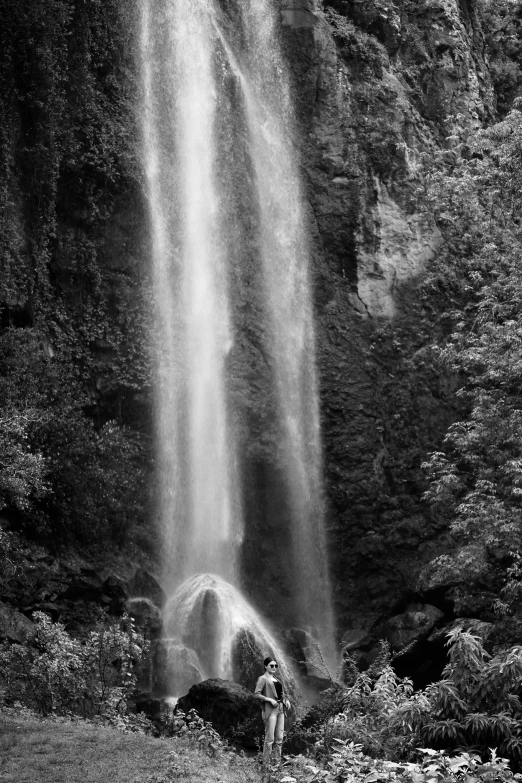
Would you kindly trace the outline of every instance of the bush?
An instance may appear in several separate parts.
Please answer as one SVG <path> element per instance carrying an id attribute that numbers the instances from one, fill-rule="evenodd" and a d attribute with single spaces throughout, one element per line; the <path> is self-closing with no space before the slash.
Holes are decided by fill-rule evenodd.
<path id="1" fill-rule="evenodd" d="M 385 49 L 376 37 L 363 31 L 344 16 L 337 13 L 331 8 L 326 8 L 325 19 L 331 27 L 333 34 L 339 45 L 341 56 L 354 66 L 358 75 L 367 79 L 375 78 L 381 79 L 385 68 L 389 63 L 387 54 Z"/>
<path id="2" fill-rule="evenodd" d="M 393 669 L 389 645 L 386 641 L 382 641 L 380 654 L 367 671 L 359 672 L 351 656 L 345 656 L 338 680 L 323 694 L 319 703 L 300 721 L 296 723 L 289 735 L 289 743 L 296 749 L 313 748 L 315 757 L 328 756 L 338 740 L 359 746 L 362 752 L 372 757 L 401 758 L 414 746 L 415 735 L 411 732 L 398 731 L 391 718 L 406 705 L 426 705 L 424 695 L 413 693 L 413 684 L 410 679 L 398 677 Z"/>
<path id="3" fill-rule="evenodd" d="M 485 650 L 479 638 L 457 627 L 448 635 L 449 661 L 443 672 L 442 679 L 415 693 L 410 679 L 401 679 L 394 672 L 388 646 L 383 642 L 380 657 L 367 672 L 357 672 L 348 658 L 345 664 L 345 682 L 336 684 L 322 696 L 322 701 L 289 733 L 289 742 L 300 750 L 307 749 L 310 758 L 332 765 L 342 743 L 343 751 L 368 758 L 385 758 L 396 763 L 413 759 L 419 746 L 429 746 L 454 753 L 461 749 L 477 754 L 485 761 L 490 748 L 495 748 L 518 767 L 522 759 L 522 647 L 514 647 L 491 656 Z"/>
<path id="4" fill-rule="evenodd" d="M 362 753 L 361 746 L 352 742 L 337 740 L 335 750 L 324 765 L 318 765 L 310 762 L 308 758 L 301 756 L 290 760 L 285 764 L 283 772 L 274 779 L 279 783 L 354 783 L 359 780 L 368 783 L 386 783 L 396 781 L 403 783 L 476 783 L 480 781 L 511 781 L 522 777 L 513 774 L 506 759 L 498 757 L 495 751 L 491 749 L 489 761 L 484 762 L 475 754 L 461 752 L 453 756 L 431 749 L 417 749 L 423 759 L 418 763 L 409 762 L 401 764 L 388 761 L 372 759 Z"/>
<path id="5" fill-rule="evenodd" d="M 515 647 L 498 653 L 492 657 L 485 651 L 479 638 L 458 628 L 449 634 L 449 662 L 444 670 L 442 680 L 426 689 L 426 694 L 430 702 L 430 710 L 422 716 L 421 735 L 425 741 L 440 748 L 464 748 L 478 749 L 484 756 L 487 748 L 495 748 L 519 765 L 522 758 L 522 705 L 520 701 L 522 690 L 522 647 Z M 406 707 L 402 715 L 402 722 L 408 714 L 408 726 L 416 721 Z"/>
<path id="6" fill-rule="evenodd" d="M 0 680 L 4 687 L 6 700 L 11 703 L 18 701 L 43 715 L 54 714 L 62 715 L 71 713 L 87 717 L 101 716 L 117 722 L 127 711 L 127 700 L 135 689 L 137 668 L 148 646 L 142 635 L 135 630 L 132 619 L 126 616 L 115 622 L 107 622 L 99 628 L 90 632 L 83 641 L 71 637 L 60 623 L 54 623 L 43 612 L 35 612 L 36 635 L 34 646 L 18 645 L 5 646 L 0 653 Z"/>

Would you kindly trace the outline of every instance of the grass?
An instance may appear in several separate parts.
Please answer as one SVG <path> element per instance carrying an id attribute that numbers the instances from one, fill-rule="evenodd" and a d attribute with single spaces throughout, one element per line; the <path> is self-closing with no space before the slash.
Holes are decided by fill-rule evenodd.
<path id="1" fill-rule="evenodd" d="M 0 714 L 0 780 L 4 783 L 169 783 L 176 781 L 191 783 L 260 783 L 262 776 L 256 762 L 230 753 L 221 753 L 217 756 L 210 756 L 192 740 L 183 738 L 157 739 L 138 734 L 125 733 L 114 729 L 83 723 L 59 722 L 10 713 Z"/>

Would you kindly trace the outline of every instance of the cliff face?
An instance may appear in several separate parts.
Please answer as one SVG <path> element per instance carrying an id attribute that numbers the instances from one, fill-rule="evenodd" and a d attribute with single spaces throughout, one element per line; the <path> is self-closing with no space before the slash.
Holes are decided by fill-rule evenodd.
<path id="1" fill-rule="evenodd" d="M 426 177 L 431 158 L 446 146 L 446 139 L 491 123 L 520 88 L 518 11 L 505 11 L 511 46 L 509 57 L 499 49 L 496 33 L 485 29 L 489 4 L 483 0 L 333 0 L 329 11 L 312 2 L 283 2 L 283 45 L 292 70 L 312 248 L 327 503 L 334 592 L 340 630 L 365 629 L 425 597 L 416 585 L 420 568 L 447 545 L 445 523 L 432 516 L 420 497 L 427 486 L 420 465 L 457 416 L 456 380 L 441 374 L 428 349 L 449 328 L 433 302 L 420 294 L 418 285 L 444 240 L 434 220 Z M 145 346 L 150 320 L 147 225 L 139 151 L 134 6 L 116 0 L 84 6 L 69 0 L 14 0 L 0 9 L 0 74 L 2 169 L 1 275 L 0 408 L 17 422 L 0 443 L 17 470 L 0 483 L 0 507 L 12 527 L 47 540 L 77 538 L 91 555 L 98 544 L 153 550 L 149 369 Z M 277 466 L 270 464 L 272 404 L 267 389 L 268 368 L 238 284 L 235 308 L 242 311 L 241 359 L 232 355 L 233 393 L 256 441 L 245 456 L 246 509 L 252 522 L 243 557 L 256 594 L 277 606 L 285 602 L 280 590 L 267 591 L 263 526 L 267 517 L 278 518 L 279 549 L 287 542 L 277 491 Z M 257 272 L 252 268 L 245 277 L 252 288 Z"/>
<path id="2" fill-rule="evenodd" d="M 431 364 L 427 347 L 444 331 L 428 304 L 420 299 L 417 284 L 444 240 L 430 213 L 425 180 L 425 165 L 451 134 L 464 134 L 494 120 L 497 106 L 477 4 L 455 0 L 419 3 L 349 2 L 334 3 L 334 14 L 315 8 L 315 27 L 301 27 L 298 20 L 286 28 L 287 53 L 292 63 L 303 138 L 302 152 L 310 205 L 310 220 L 315 252 L 316 300 L 327 493 L 332 540 L 334 582 L 341 629 L 367 628 L 384 616 L 401 612 L 408 603 L 420 597 L 416 587 L 419 568 L 445 546 L 444 524 L 431 517 L 421 497 L 426 485 L 420 466 L 427 453 L 437 448 L 449 424 L 456 418 L 455 380 L 443 377 Z"/>

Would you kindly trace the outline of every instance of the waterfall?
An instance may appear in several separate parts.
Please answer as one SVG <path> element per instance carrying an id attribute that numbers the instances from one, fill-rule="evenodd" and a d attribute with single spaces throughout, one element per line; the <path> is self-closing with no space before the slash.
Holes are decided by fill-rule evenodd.
<path id="1" fill-rule="evenodd" d="M 142 0 L 141 45 L 143 149 L 150 213 L 155 321 L 153 351 L 156 369 L 155 396 L 159 507 L 168 602 L 164 614 L 165 639 L 189 661 L 194 677 L 214 676 L 239 677 L 248 669 L 247 656 L 282 655 L 266 622 L 243 597 L 249 586 L 240 575 L 245 521 L 243 512 L 240 418 L 231 389 L 235 358 L 242 353 L 243 335 L 234 313 L 233 291 L 242 281 L 246 243 L 255 247 L 261 290 L 251 295 L 261 313 L 262 333 L 276 401 L 277 461 L 282 473 L 291 529 L 291 551 L 288 555 L 295 625 L 311 632 L 331 654 L 333 635 L 323 518 L 320 435 L 309 275 L 309 256 L 287 74 L 279 49 L 278 12 L 270 0 L 238 0 L 226 3 L 226 14 L 218 0 Z M 173 693 L 181 687 L 176 673 L 167 687 Z M 248 285 L 240 293 L 249 305 Z"/>

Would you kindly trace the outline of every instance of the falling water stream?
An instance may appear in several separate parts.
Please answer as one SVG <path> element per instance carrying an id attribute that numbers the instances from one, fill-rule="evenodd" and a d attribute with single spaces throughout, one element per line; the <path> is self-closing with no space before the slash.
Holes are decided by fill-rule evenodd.
<path id="1" fill-rule="evenodd" d="M 240 567 L 245 524 L 242 493 L 242 469 L 230 375 L 230 356 L 241 347 L 231 294 L 243 253 L 232 227 L 244 220 L 233 205 L 236 188 L 249 188 L 249 201 L 244 208 L 255 211 L 255 229 L 248 241 L 255 246 L 260 269 L 264 349 L 270 363 L 277 418 L 277 459 L 282 471 L 291 530 L 288 566 L 291 570 L 295 624 L 319 639 L 327 655 L 332 652 L 333 626 L 327 570 L 321 483 L 321 450 L 305 218 L 294 135 L 288 75 L 279 49 L 279 12 L 272 0 L 239 0 L 227 3 L 227 15 L 218 0 L 142 0 L 141 34 L 144 156 L 150 211 L 155 306 L 156 434 L 160 489 L 159 508 L 164 546 L 164 574 L 168 600 L 164 612 L 164 636 L 169 649 L 170 691 L 173 695 L 189 682 L 209 676 L 249 679 L 249 660 L 270 653 L 284 658 L 265 619 L 245 600 Z M 245 162 L 238 172 L 227 164 L 231 139 L 245 138 Z"/>

